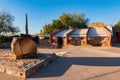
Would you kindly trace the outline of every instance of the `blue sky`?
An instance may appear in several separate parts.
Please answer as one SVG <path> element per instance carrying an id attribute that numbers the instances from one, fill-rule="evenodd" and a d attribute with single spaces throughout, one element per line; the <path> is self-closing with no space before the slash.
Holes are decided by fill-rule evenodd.
<path id="1" fill-rule="evenodd" d="M 86 18 L 89 18 L 90 20 L 90 22 L 97 22 L 102 21 L 106 24 L 115 24 L 120 18 L 120 0 L 0 0 L 0 11 L 3 10 L 9 11 L 15 18 L 14 25 L 19 27 L 22 34 L 23 32 L 24 34 L 25 18 L 25 13 L 28 13 L 29 23 L 29 33 L 33 34 L 34 33 L 39 33 L 40 31 L 40 29 L 42 29 L 44 25 L 52 22 L 52 20 L 57 19 L 58 19 L 61 14 L 64 13 L 84 13 Z"/>

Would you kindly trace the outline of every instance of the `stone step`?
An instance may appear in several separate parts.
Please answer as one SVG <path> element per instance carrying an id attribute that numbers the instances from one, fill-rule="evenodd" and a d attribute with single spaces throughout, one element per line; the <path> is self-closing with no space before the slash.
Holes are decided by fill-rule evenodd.
<path id="1" fill-rule="evenodd" d="M 24 78 L 26 78 L 31 75 L 37 71 L 41 68 L 46 66 L 47 65 L 51 62 L 55 60 L 58 56 L 57 56 L 54 54 L 36 54 L 30 58 L 25 59 L 13 60 L 4 59 L 0 60 L 0 72 L 8 74 L 19 77 Z"/>

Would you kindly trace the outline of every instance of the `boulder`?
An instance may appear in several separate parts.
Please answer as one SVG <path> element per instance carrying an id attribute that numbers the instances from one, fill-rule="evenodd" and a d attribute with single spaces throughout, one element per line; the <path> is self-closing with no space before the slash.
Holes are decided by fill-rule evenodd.
<path id="1" fill-rule="evenodd" d="M 13 53 L 16 55 L 16 59 L 19 58 L 23 58 L 27 55 L 33 54 L 37 53 L 37 48 L 35 43 L 31 38 L 27 38 L 21 39 L 18 37 L 14 37 L 11 44 L 12 52 Z"/>

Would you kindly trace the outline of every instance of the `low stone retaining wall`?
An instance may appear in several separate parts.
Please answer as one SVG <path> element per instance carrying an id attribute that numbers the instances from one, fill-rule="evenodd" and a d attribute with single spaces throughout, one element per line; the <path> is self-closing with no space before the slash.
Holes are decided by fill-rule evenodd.
<path id="1" fill-rule="evenodd" d="M 75 37 L 70 40 L 70 44 L 75 45 L 79 45 L 80 47 L 81 43 L 81 38 L 79 37 Z"/>
<path id="2" fill-rule="evenodd" d="M 25 78 L 25 80 L 26 80 L 27 77 L 31 75 L 37 71 L 41 68 L 47 65 L 49 65 L 47 64 L 53 61 L 59 57 L 55 54 L 49 54 L 45 53 L 47 54 L 41 54 L 43 53 L 35 54 L 28 57 L 30 58 L 24 59 L 19 59 L 17 60 L 11 59 L 11 55 L 8 56 L 8 52 L 7 54 L 6 51 L 4 55 L 0 55 L 0 60 L 1 58 L 0 63 L 0 72 L 7 74 L 13 75 L 18 77 Z M 6 57 L 5 55 L 7 55 L 7 59 Z M 9 54 L 11 54 L 10 52 Z"/>
<path id="3" fill-rule="evenodd" d="M 108 37 L 91 37 L 89 38 L 88 39 L 88 44 L 90 45 L 97 46 L 108 47 L 109 46 L 109 42 L 107 41 L 109 41 Z"/>

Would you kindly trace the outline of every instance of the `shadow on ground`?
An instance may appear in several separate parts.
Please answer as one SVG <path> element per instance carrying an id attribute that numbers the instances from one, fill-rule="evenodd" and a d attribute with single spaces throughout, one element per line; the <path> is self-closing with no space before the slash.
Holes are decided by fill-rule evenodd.
<path id="1" fill-rule="evenodd" d="M 31 76 L 29 77 L 32 78 L 38 78 L 51 77 L 55 77 L 63 75 L 72 65 L 79 65 L 94 66 L 120 66 L 120 57 L 113 57 L 115 58 L 111 57 L 113 58 L 109 57 L 61 57 L 55 61 L 51 63 L 47 66 L 41 69 L 35 73 Z"/>

